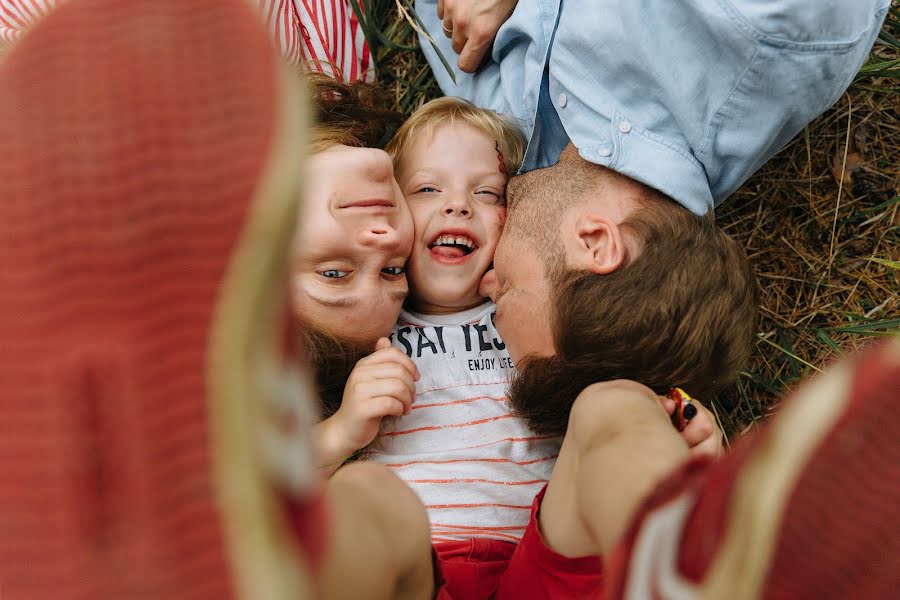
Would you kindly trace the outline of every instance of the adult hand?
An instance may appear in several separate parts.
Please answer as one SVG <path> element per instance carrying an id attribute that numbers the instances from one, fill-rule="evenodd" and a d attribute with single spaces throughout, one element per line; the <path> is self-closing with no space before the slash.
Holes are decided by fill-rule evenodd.
<path id="1" fill-rule="evenodd" d="M 409 413 L 415 397 L 415 382 L 419 377 L 415 364 L 399 349 L 391 347 L 389 340 L 381 337 L 376 344 L 374 353 L 358 362 L 350 374 L 344 391 L 341 406 L 335 414 L 323 423 L 325 440 L 330 455 L 343 454 L 343 458 L 372 442 L 377 434 L 382 419 L 386 416 L 401 416 Z"/>
<path id="2" fill-rule="evenodd" d="M 697 414 L 689 421 L 684 430 L 679 433 L 689 446 L 691 454 L 695 456 L 706 455 L 717 458 L 724 454 L 724 447 L 723 443 L 724 435 L 722 431 L 718 426 L 714 415 L 694 397 L 691 402 L 697 409 Z M 667 414 L 671 416 L 677 406 L 674 400 L 665 396 L 660 396 L 659 400 Z"/>
<path id="3" fill-rule="evenodd" d="M 508 19 L 516 5 L 517 0 L 438 0 L 437 10 L 438 18 L 442 20 L 444 33 L 452 39 L 453 50 L 459 55 L 458 67 L 465 72 L 474 72 L 490 47 L 501 25 Z"/>

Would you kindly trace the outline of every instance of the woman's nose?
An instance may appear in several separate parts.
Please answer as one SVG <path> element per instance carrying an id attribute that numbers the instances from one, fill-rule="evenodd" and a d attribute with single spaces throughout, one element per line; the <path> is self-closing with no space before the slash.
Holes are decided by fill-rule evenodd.
<path id="1" fill-rule="evenodd" d="M 388 224 L 371 224 L 361 228 L 358 232 L 358 239 L 361 244 L 371 247 L 381 249 L 391 250 L 395 248 L 399 245 L 400 238 L 396 230 Z"/>

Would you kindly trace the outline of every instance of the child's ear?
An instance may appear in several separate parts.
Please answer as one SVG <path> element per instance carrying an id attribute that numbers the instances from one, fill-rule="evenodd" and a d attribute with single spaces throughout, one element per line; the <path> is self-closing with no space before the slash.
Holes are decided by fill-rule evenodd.
<path id="1" fill-rule="evenodd" d="M 588 270 L 596 274 L 604 275 L 612 273 L 625 264 L 627 257 L 627 250 L 624 243 L 622 232 L 618 224 L 604 215 L 595 213 L 587 213 L 579 216 L 576 222 L 576 231 L 577 239 L 575 260 L 580 268 Z"/>

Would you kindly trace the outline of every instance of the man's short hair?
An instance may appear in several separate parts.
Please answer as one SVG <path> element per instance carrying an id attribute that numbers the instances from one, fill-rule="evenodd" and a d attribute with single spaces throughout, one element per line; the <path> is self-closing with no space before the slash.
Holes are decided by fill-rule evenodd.
<path id="1" fill-rule="evenodd" d="M 456 97 L 442 97 L 430 101 L 414 112 L 395 134 L 385 148 L 393 160 L 394 168 L 398 168 L 402 152 L 416 139 L 422 135 L 430 137 L 439 126 L 462 123 L 470 126 L 483 133 L 498 143 L 499 152 L 503 155 L 506 172 L 510 177 L 517 172 L 523 161 L 526 144 L 524 133 L 512 118 L 489 109 L 478 107 L 466 100 Z"/>
<path id="2" fill-rule="evenodd" d="M 539 433 L 565 433 L 571 404 L 584 388 L 595 382 L 619 379 L 633 379 L 662 394 L 675 385 L 702 399 L 716 393 L 733 381 L 750 356 L 756 323 L 756 293 L 754 277 L 744 250 L 708 217 L 698 217 L 648 187 L 640 205 L 620 226 L 640 239 L 642 250 L 634 260 L 611 274 L 601 275 L 551 266 L 549 274 L 554 291 L 552 325 L 556 354 L 551 357 L 527 357 L 518 364 L 519 373 L 510 391 L 516 411 Z"/>

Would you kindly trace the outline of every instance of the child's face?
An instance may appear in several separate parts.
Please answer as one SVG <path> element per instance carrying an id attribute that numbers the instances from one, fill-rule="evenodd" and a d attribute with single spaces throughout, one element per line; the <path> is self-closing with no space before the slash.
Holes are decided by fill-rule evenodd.
<path id="1" fill-rule="evenodd" d="M 411 282 L 413 306 L 416 310 L 436 314 L 454 312 L 476 306 L 485 300 L 478 292 L 480 280 L 490 266 L 506 218 L 505 193 L 507 177 L 496 141 L 473 127 L 465 124 L 439 126 L 431 137 L 419 136 L 403 151 L 398 170 L 398 181 L 412 213 L 415 231 L 413 246 L 407 270 Z"/>

